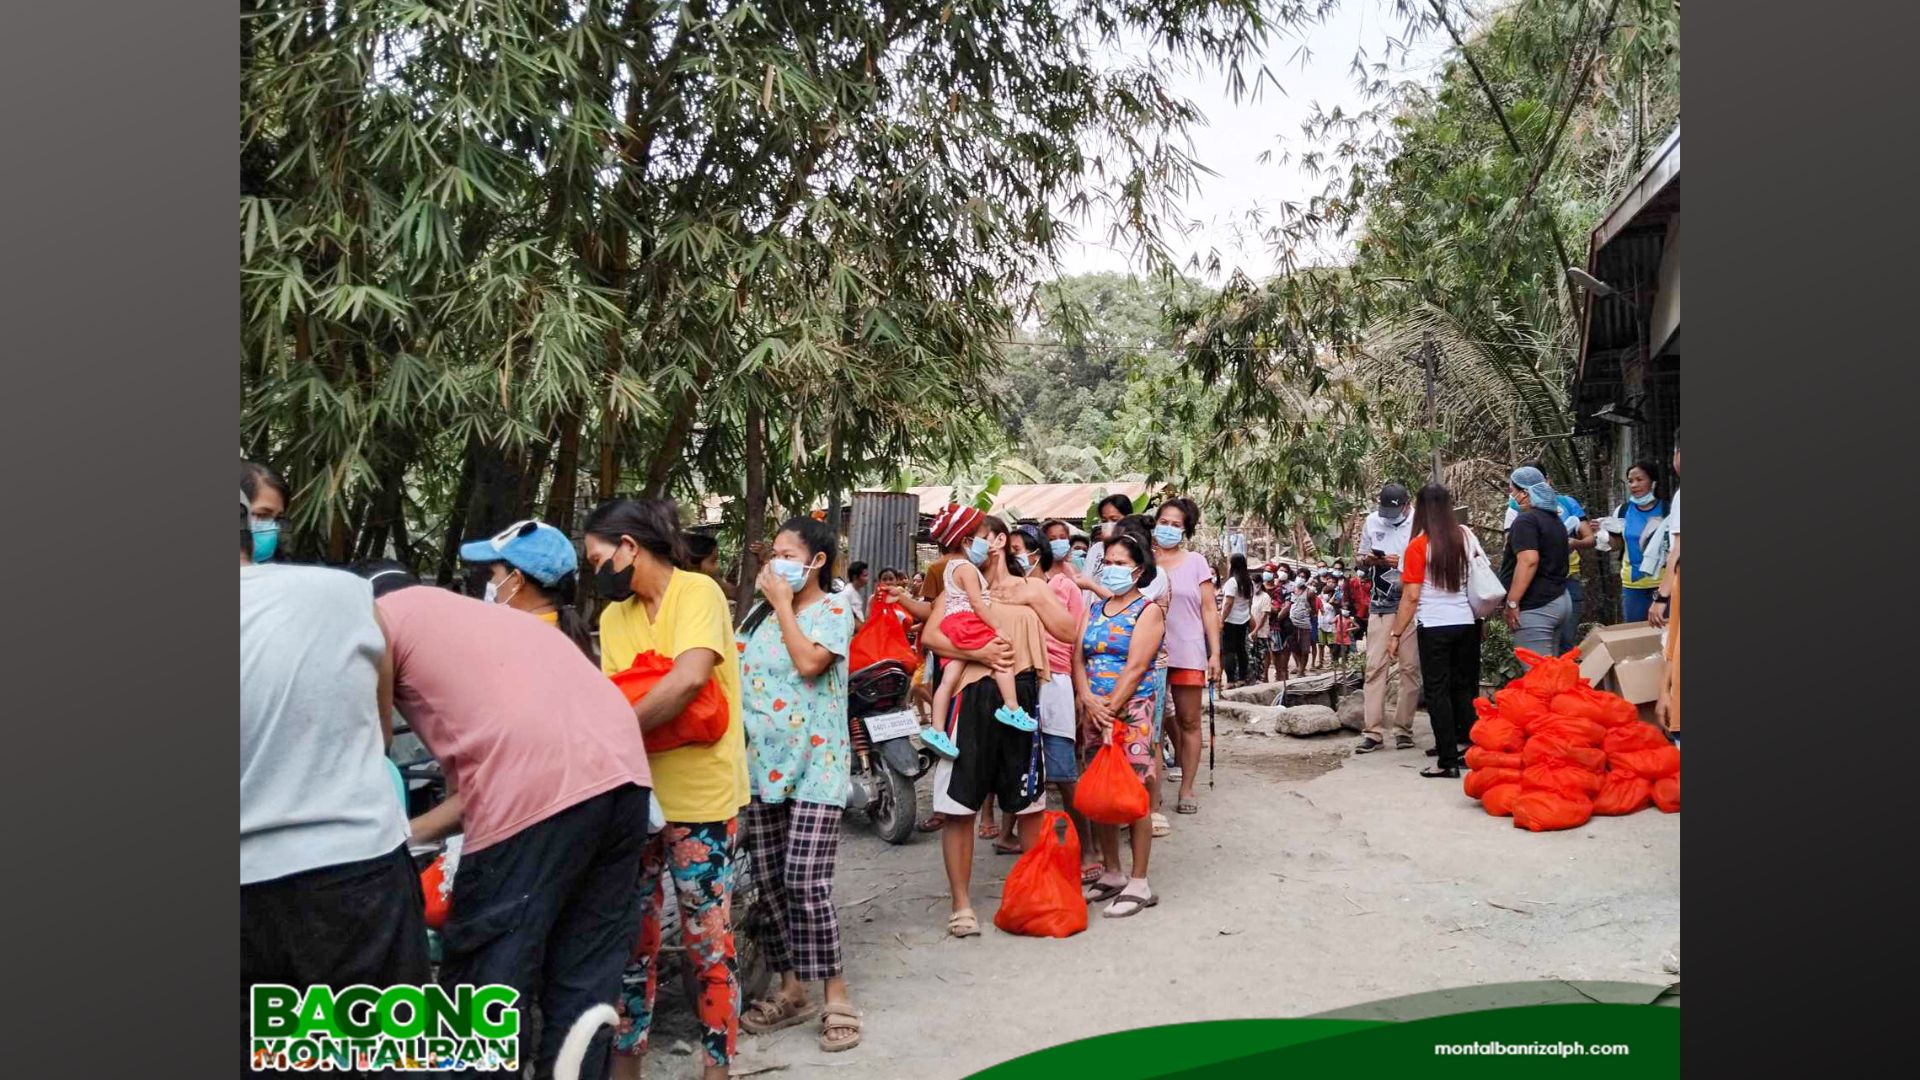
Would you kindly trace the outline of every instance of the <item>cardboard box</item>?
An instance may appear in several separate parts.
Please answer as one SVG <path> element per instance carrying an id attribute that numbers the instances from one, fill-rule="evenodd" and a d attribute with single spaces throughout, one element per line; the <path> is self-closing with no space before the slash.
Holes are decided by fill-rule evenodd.
<path id="1" fill-rule="evenodd" d="M 1579 665 L 1581 675 L 1597 688 L 1603 688 L 1603 682 L 1614 667 L 1621 662 L 1659 654 L 1661 650 L 1660 631 L 1643 621 L 1594 628 L 1579 645 Z"/>
<path id="2" fill-rule="evenodd" d="M 1607 689 L 1636 705 L 1649 704 L 1657 701 L 1660 689 L 1666 677 L 1666 662 L 1663 654 L 1656 652 L 1650 655 L 1620 662 L 1614 666 L 1608 680 Z"/>
<path id="3" fill-rule="evenodd" d="M 1652 707 L 1666 674 L 1659 630 L 1642 621 L 1594 628 L 1580 645 L 1579 663 L 1581 675 L 1596 688 L 1617 694 L 1633 704 Z"/>

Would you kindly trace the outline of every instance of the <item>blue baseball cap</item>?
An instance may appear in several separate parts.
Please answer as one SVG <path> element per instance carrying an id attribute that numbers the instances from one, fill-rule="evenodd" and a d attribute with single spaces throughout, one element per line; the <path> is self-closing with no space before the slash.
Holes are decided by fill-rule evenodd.
<path id="1" fill-rule="evenodd" d="M 470 542 L 460 546 L 459 555 L 467 563 L 505 562 L 548 588 L 577 569 L 578 559 L 571 539 L 562 530 L 530 518 L 510 526 L 490 539 Z"/>

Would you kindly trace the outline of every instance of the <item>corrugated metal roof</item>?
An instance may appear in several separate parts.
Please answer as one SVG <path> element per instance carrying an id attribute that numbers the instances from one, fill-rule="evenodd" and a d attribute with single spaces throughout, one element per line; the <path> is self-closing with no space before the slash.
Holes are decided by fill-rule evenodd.
<path id="1" fill-rule="evenodd" d="M 1149 489 L 1144 482 L 1116 482 L 1095 484 L 1005 484 L 997 494 L 991 512 L 997 514 L 1012 512 L 1023 518 L 1059 518 L 1072 522 L 1080 521 L 1093 504 L 1107 495 L 1122 494 L 1138 502 Z M 938 514 L 953 502 L 953 489 L 950 485 L 906 488 L 919 499 L 919 512 L 924 515 Z"/>
<path id="2" fill-rule="evenodd" d="M 1631 223 L 1641 210 L 1650 203 L 1671 183 L 1677 181 L 1680 173 L 1680 127 L 1678 124 L 1654 154 L 1622 198 L 1593 231 L 1590 243 L 1590 252 L 1596 252 Z"/>

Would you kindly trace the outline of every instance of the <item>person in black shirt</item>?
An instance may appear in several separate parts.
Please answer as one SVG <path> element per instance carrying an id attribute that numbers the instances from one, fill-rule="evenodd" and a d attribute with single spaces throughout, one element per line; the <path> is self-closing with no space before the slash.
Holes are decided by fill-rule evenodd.
<path id="1" fill-rule="evenodd" d="M 1567 591 L 1569 536 L 1558 512 L 1558 496 L 1537 468 L 1523 467 L 1511 473 L 1510 484 L 1521 509 L 1509 529 L 1500 578 L 1508 585 L 1504 616 L 1516 649 L 1523 648 L 1548 656 L 1558 655 L 1564 625 L 1576 616 Z"/>

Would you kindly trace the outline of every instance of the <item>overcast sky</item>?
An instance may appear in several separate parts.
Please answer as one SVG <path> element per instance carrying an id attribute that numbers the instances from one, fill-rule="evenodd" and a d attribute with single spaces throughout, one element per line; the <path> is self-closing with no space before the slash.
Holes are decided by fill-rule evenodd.
<path id="1" fill-rule="evenodd" d="M 1201 228 L 1187 236 L 1167 238 L 1184 266 L 1188 257 L 1218 248 L 1224 268 L 1240 266 L 1258 279 L 1275 271 L 1274 258 L 1257 244 L 1235 239 L 1233 225 L 1252 210 L 1312 196 L 1324 183 L 1277 161 L 1283 143 L 1297 155 L 1304 147 L 1299 127 L 1317 101 L 1324 109 L 1339 104 L 1351 112 L 1366 106 L 1349 69 L 1357 48 L 1363 45 L 1372 60 L 1382 56 L 1387 38 L 1402 33 L 1387 0 L 1344 0 L 1336 14 L 1296 36 L 1277 36 L 1267 47 L 1265 62 L 1287 92 L 1283 95 L 1266 84 L 1258 100 L 1232 101 L 1223 71 L 1182 71 L 1174 87 L 1206 115 L 1206 123 L 1191 129 L 1192 156 L 1217 174 L 1198 178 L 1198 190 L 1183 200 L 1185 218 L 1201 223 Z M 1106 220 L 1095 217 L 1076 227 L 1081 242 L 1069 246 L 1062 261 L 1068 273 L 1139 270 L 1126 253 L 1108 246 Z M 1395 63 L 1401 75 L 1428 75 L 1443 54 L 1442 43 L 1430 40 L 1416 45 L 1410 61 Z M 1295 54 L 1304 41 L 1312 56 L 1304 61 Z M 1275 161 L 1260 162 L 1261 153 L 1273 149 Z"/>

